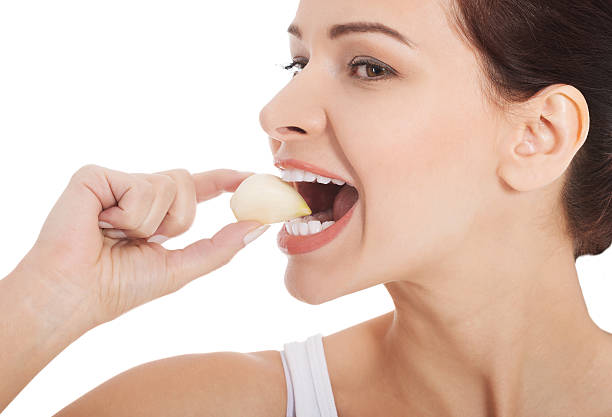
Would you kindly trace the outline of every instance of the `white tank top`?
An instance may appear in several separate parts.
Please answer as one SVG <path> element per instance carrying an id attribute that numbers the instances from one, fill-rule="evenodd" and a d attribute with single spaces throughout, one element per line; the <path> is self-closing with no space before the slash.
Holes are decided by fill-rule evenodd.
<path id="1" fill-rule="evenodd" d="M 284 350 L 280 352 L 286 379 L 287 393 L 287 406 L 286 417 L 338 417 L 328 372 L 322 341 L 322 334 L 318 333 L 309 337 L 303 341 L 296 341 L 284 344 Z"/>

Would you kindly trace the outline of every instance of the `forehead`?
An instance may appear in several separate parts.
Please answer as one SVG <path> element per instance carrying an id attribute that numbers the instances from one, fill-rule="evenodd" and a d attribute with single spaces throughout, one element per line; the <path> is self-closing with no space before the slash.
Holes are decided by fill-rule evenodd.
<path id="1" fill-rule="evenodd" d="M 426 49 L 427 45 L 433 45 L 448 41 L 447 37 L 452 36 L 445 15 L 447 0 L 301 0 L 293 23 L 300 27 L 305 41 L 312 41 L 318 37 L 327 37 L 327 31 L 332 25 L 350 22 L 366 21 L 382 23 L 398 31 L 419 45 L 419 49 Z"/>

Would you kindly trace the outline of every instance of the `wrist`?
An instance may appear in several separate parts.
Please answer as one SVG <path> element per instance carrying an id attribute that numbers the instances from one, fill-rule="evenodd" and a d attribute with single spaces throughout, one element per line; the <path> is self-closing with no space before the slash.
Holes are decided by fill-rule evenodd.
<path id="1" fill-rule="evenodd" d="M 39 271 L 22 262 L 3 280 L 11 289 L 11 293 L 15 295 L 14 300 L 20 302 L 24 310 L 30 317 L 38 319 L 41 330 L 46 329 L 50 332 L 60 332 L 65 336 L 70 336 L 75 339 L 97 325 L 96 318 L 93 314 L 92 302 L 82 295 L 75 291 L 71 291 L 68 287 Z"/>
<path id="2" fill-rule="evenodd" d="M 47 280 L 21 265 L 0 281 L 0 335 L 0 374 L 2 378 L 0 385 L 0 413 L 32 378 L 65 348 L 94 326 L 88 314 L 86 303 L 81 300 L 74 300 L 67 297 L 60 288 L 52 285 L 51 280 Z"/>

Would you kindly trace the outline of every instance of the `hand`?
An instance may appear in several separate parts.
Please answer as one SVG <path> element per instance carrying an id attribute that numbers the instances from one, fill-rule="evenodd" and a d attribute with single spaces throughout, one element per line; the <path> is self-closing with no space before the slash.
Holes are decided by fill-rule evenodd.
<path id="1" fill-rule="evenodd" d="M 180 169 L 151 174 L 130 174 L 94 165 L 86 165 L 75 173 L 46 220 L 35 244 L 17 267 L 37 276 L 37 284 L 48 285 L 68 303 L 90 303 L 92 325 L 104 323 L 139 305 L 177 290 L 189 282 L 228 263 L 239 250 L 244 247 L 243 237 L 261 225 L 254 221 L 243 221 L 226 225 L 211 238 L 197 241 L 182 249 L 167 250 L 155 239 L 147 241 L 150 236 L 174 237 L 188 230 L 195 217 L 197 203 L 213 198 L 224 192 L 234 192 L 239 184 L 251 174 L 227 169 L 220 169 L 191 175 L 187 170 Z"/>

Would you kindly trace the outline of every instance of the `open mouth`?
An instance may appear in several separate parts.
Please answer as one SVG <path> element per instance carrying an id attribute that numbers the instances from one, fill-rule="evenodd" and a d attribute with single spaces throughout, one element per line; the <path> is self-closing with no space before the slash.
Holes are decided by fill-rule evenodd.
<path id="1" fill-rule="evenodd" d="M 308 220 L 317 220 L 322 223 L 330 221 L 336 221 L 343 217 L 358 200 L 358 193 L 356 188 L 347 184 L 339 185 L 332 183 L 324 184 L 317 182 L 303 182 L 300 181 L 292 183 L 293 187 L 297 190 L 304 199 L 313 213 L 308 216 Z"/>
<path id="2" fill-rule="evenodd" d="M 359 195 L 357 189 L 333 173 L 309 163 L 291 159 L 275 161 L 275 165 L 282 171 L 282 180 L 290 184 L 302 197 L 310 208 L 312 213 L 307 216 L 299 217 L 285 223 L 278 235 L 278 247 L 289 255 L 298 255 L 314 251 L 326 245 L 336 239 L 347 226 L 355 210 Z"/>
<path id="3" fill-rule="evenodd" d="M 314 237 L 303 247 L 298 247 L 303 240 L 288 239 L 286 243 L 284 237 L 279 243 L 288 245 L 290 252 L 299 253 L 306 249 L 311 250 L 318 244 L 323 244 L 334 238 L 347 223 L 359 197 L 357 189 L 332 173 L 309 163 L 291 159 L 284 160 L 275 161 L 275 165 L 282 171 L 282 180 L 289 183 L 303 198 L 311 210 L 312 214 L 286 221 L 284 227 L 288 235 Z M 324 232 L 329 228 L 329 233 Z"/>

